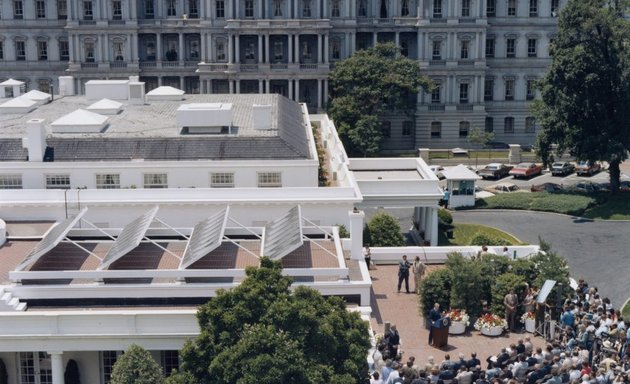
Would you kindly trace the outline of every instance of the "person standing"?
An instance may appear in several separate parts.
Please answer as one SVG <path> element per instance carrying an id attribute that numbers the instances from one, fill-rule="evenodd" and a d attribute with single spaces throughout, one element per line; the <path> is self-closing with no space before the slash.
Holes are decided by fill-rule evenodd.
<path id="1" fill-rule="evenodd" d="M 510 331 L 516 331 L 516 313 L 518 302 L 518 298 L 514 291 L 514 289 L 510 289 L 509 293 L 505 296 L 504 300 L 505 310 L 505 317 Z"/>
<path id="2" fill-rule="evenodd" d="M 367 268 L 369 269 L 370 271 L 372 262 L 371 261 L 371 252 L 370 248 L 366 243 L 365 246 L 363 248 L 363 253 Z"/>
<path id="3" fill-rule="evenodd" d="M 423 275 L 424 275 L 426 268 L 425 264 L 421 261 L 419 256 L 416 256 L 416 257 L 413 264 L 412 270 L 414 274 L 414 278 L 415 288 L 414 290 L 416 294 L 419 294 L 420 283 Z"/>
<path id="4" fill-rule="evenodd" d="M 429 313 L 430 328 L 429 335 L 429 345 L 433 345 L 433 333 L 435 326 L 435 322 L 439 320 L 441 317 L 440 308 L 440 304 L 435 302 L 434 306 Z"/>
<path id="5" fill-rule="evenodd" d="M 443 194 L 444 208 L 447 209 L 448 209 L 449 200 L 450 196 L 450 192 L 447 187 L 446 189 L 445 187 Z"/>
<path id="6" fill-rule="evenodd" d="M 402 259 L 399 263 L 398 280 L 397 290 L 400 294 L 401 286 L 404 279 L 405 284 L 406 292 L 410 294 L 409 285 L 409 268 L 411 267 L 411 263 L 409 263 L 407 259 L 407 255 L 402 255 Z"/>

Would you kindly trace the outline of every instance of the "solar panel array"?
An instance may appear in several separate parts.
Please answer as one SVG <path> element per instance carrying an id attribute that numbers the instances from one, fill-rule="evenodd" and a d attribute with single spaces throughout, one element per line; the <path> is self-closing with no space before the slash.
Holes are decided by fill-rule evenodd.
<path id="1" fill-rule="evenodd" d="M 265 226 L 265 232 L 263 240 L 262 255 L 267 256 L 274 260 L 278 260 L 295 250 L 303 245 L 302 226 L 301 211 L 299 206 L 295 206 L 284 215 Z"/>
<path id="2" fill-rule="evenodd" d="M 194 227 L 187 245 L 182 259 L 180 263 L 179 269 L 184 269 L 191 265 L 221 245 L 228 217 L 229 207 L 227 207 L 209 218 L 198 223 Z"/>
<path id="3" fill-rule="evenodd" d="M 106 268 L 111 264 L 138 246 L 145 235 L 156 215 L 159 208 L 156 206 L 128 224 L 123 228 L 99 266 L 98 269 L 101 270 Z"/>
<path id="4" fill-rule="evenodd" d="M 36 262 L 41 257 L 51 250 L 64 239 L 66 235 L 87 212 L 87 207 L 81 210 L 76 216 L 67 219 L 55 225 L 46 233 L 42 239 L 31 251 L 26 257 L 15 269 L 17 271 L 21 271 L 29 265 Z"/>

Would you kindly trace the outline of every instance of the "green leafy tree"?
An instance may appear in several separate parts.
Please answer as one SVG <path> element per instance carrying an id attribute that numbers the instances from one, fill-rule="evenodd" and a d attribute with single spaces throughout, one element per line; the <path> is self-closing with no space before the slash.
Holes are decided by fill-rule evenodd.
<path id="1" fill-rule="evenodd" d="M 448 269 L 439 269 L 430 273 L 424 278 L 421 280 L 420 291 L 420 302 L 421 312 L 423 316 L 428 317 L 430 311 L 433 307 L 435 303 L 439 303 L 442 309 L 446 309 L 450 307 L 450 294 L 453 277 L 452 272 Z"/>
<path id="2" fill-rule="evenodd" d="M 498 276 L 492 286 L 491 293 L 492 291 L 491 310 L 502 317 L 505 311 L 504 299 L 511 289 L 521 298 L 525 289 L 525 277 L 509 272 Z"/>
<path id="3" fill-rule="evenodd" d="M 447 255 L 446 267 L 452 272 L 452 283 L 450 293 L 450 304 L 452 308 L 464 309 L 473 317 L 478 316 L 482 309 L 482 301 L 488 301 L 490 297 L 490 287 L 494 275 L 485 273 L 482 263 L 466 258 L 462 254 L 454 252 Z"/>
<path id="4" fill-rule="evenodd" d="M 478 128 L 474 128 L 469 131 L 468 137 L 468 141 L 475 146 L 479 148 L 484 148 L 488 143 L 494 139 L 494 132 L 487 132 Z M 475 164 L 477 168 L 478 164 L 479 151 L 476 151 Z"/>
<path id="5" fill-rule="evenodd" d="M 64 374 L 64 384 L 80 384 L 80 375 L 78 365 L 74 359 L 70 359 L 67 364 Z"/>
<path id="6" fill-rule="evenodd" d="M 131 345 L 120 358 L 117 359 L 112 369 L 111 384 L 159 384 L 164 382 L 161 366 L 156 362 L 148 351 L 137 345 Z"/>
<path id="7" fill-rule="evenodd" d="M 569 281 L 570 271 L 566 259 L 559 255 L 554 251 L 552 249 L 550 244 L 539 238 L 539 242 L 541 251 L 529 260 L 536 265 L 537 274 L 534 280 L 534 286 L 541 287 L 547 279 L 556 281 L 556 284 L 548 297 L 554 299 L 557 297 L 559 289 L 563 289 L 569 286 Z"/>
<path id="8" fill-rule="evenodd" d="M 168 379 L 171 384 L 248 383 L 357 383 L 368 373 L 365 357 L 370 346 L 367 323 L 355 312 L 348 312 L 342 299 L 337 297 L 324 298 L 316 290 L 301 286 L 290 292 L 291 278 L 282 275 L 281 263 L 262 257 L 260 268 L 246 268 L 247 277 L 239 286 L 229 291 L 221 290 L 216 297 L 200 308 L 197 316 L 201 331 L 199 336 L 186 344 L 181 353 L 182 358 L 181 371 Z"/>
<path id="9" fill-rule="evenodd" d="M 398 219 L 382 211 L 379 211 L 371 218 L 367 224 L 369 231 L 370 246 L 381 247 L 394 247 L 403 246 L 406 244 L 403 234 L 402 236 L 400 225 Z"/>
<path id="10" fill-rule="evenodd" d="M 542 97 L 534 106 L 534 112 L 542 129 L 537 139 L 540 154 L 546 162 L 551 153 L 551 144 L 558 143 L 558 153 L 568 151 L 578 159 L 593 161 L 601 160 L 609 163 L 611 190 L 614 194 L 619 190 L 620 174 L 619 164 L 627 158 L 630 147 L 630 65 L 629 31 L 628 22 L 622 14 L 627 5 L 625 1 L 613 0 L 569 0 L 559 17 L 558 34 L 551 48 L 552 62 L 549 70 L 539 85 Z"/>
<path id="11" fill-rule="evenodd" d="M 8 384 L 8 375 L 5 363 L 4 362 L 1 358 L 0 361 L 0 384 Z"/>
<path id="12" fill-rule="evenodd" d="M 412 116 L 415 112 L 415 96 L 421 88 L 429 89 L 429 80 L 422 76 L 419 63 L 402 55 L 399 48 L 392 43 L 378 44 L 372 48 L 357 51 L 350 57 L 337 63 L 330 76 L 330 95 L 329 112 L 336 124 L 341 138 L 350 153 L 359 153 L 365 156 L 378 154 L 383 137 L 378 117 L 388 110 L 395 110 L 405 112 Z"/>

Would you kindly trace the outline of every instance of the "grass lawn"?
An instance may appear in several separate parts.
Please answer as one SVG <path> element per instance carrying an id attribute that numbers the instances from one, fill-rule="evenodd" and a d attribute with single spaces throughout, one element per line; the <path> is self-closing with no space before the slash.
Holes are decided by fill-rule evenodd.
<path id="1" fill-rule="evenodd" d="M 463 246 L 470 245 L 471 240 L 478 234 L 482 233 L 494 238 L 503 239 L 509 241 L 513 245 L 519 245 L 523 244 L 519 240 L 507 233 L 492 227 L 474 224 L 455 224 L 454 235 L 454 239 L 447 239 L 443 232 L 439 232 L 438 245 L 443 246 Z"/>
<path id="2" fill-rule="evenodd" d="M 603 203 L 587 210 L 583 216 L 594 219 L 621 220 L 630 220 L 630 193 L 621 191 L 619 195 L 609 198 Z"/>
<path id="3" fill-rule="evenodd" d="M 581 194 L 537 192 L 535 193 L 505 193 L 490 197 L 485 199 L 481 199 L 476 202 L 476 208 L 497 209 L 515 209 L 561 213 L 571 215 L 581 215 L 590 207 L 596 205 L 596 199 L 592 197 Z"/>
<path id="4" fill-rule="evenodd" d="M 626 319 L 630 318 L 630 301 L 628 301 L 624 308 L 622 310 L 622 315 L 624 319 Z"/>

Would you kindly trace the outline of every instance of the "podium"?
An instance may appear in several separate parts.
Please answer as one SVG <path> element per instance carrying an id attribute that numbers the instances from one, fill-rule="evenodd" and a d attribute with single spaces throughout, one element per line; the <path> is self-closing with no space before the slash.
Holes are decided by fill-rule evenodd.
<path id="1" fill-rule="evenodd" d="M 448 344 L 448 337 L 449 333 L 448 333 L 451 322 L 451 319 L 448 317 L 444 317 L 439 319 L 434 322 L 432 327 L 433 337 L 433 343 L 434 347 L 439 348 L 445 348 Z"/>

